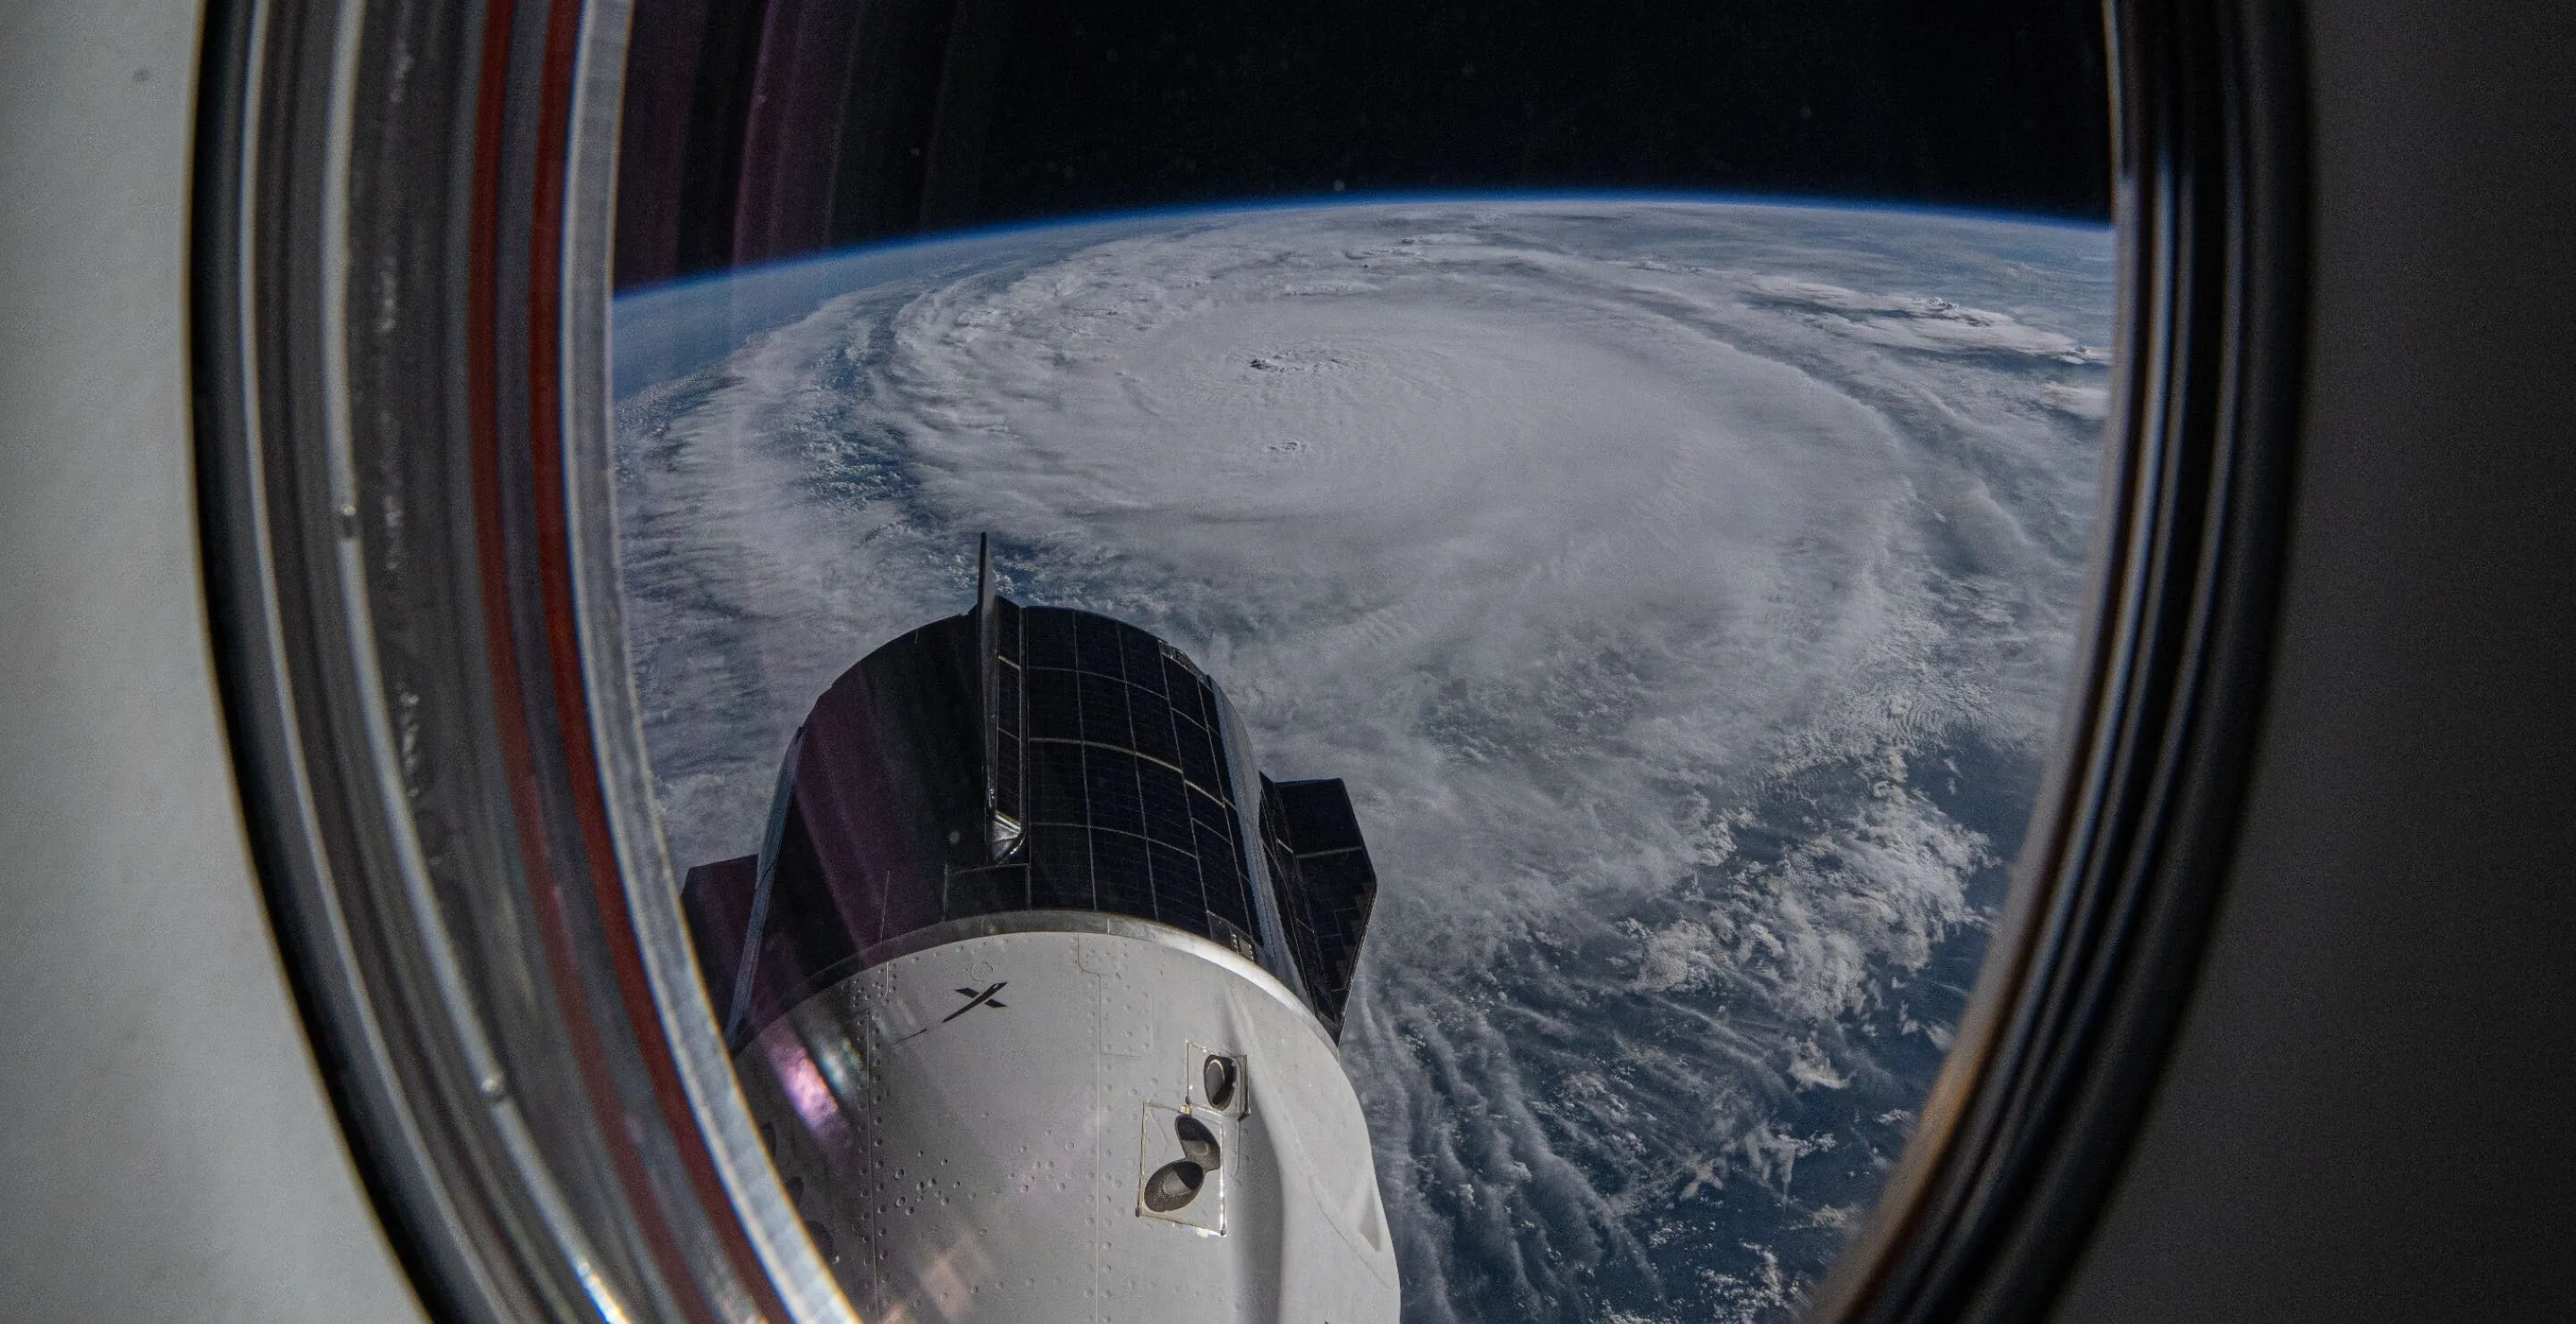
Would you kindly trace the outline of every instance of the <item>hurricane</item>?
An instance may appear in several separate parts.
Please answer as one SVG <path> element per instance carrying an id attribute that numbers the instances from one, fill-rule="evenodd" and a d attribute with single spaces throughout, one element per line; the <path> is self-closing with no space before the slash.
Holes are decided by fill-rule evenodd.
<path id="1" fill-rule="evenodd" d="M 1340 1050 L 1365 1104 L 1411 1322 L 1785 1320 L 1861 1222 L 1913 1128 L 1974 981 L 2055 733 L 2087 600 L 2110 355 L 2114 244 L 2105 228 L 1888 209 L 1665 198 L 1455 197 L 1125 216 L 857 253 L 621 299 L 615 445 L 624 610 L 666 841 L 680 867 L 756 849 L 777 761 L 813 696 L 878 643 L 970 604 L 977 534 L 990 534 L 1006 594 L 1121 617 L 1186 648 L 1229 693 L 1272 775 L 1346 779 L 1381 881 Z"/>

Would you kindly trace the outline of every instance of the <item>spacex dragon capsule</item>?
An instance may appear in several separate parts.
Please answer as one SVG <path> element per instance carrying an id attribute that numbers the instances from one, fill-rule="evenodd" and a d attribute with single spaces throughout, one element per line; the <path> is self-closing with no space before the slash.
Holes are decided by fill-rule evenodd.
<path id="1" fill-rule="evenodd" d="M 682 894 L 709 994 L 783 1184 L 854 1307 L 871 1324 L 1166 1324 L 1190 1320 L 1389 1324 L 1398 1317 L 1398 1277 L 1361 1108 L 1335 1047 L 1377 880 L 1341 781 L 1276 782 L 1255 772 L 1247 739 L 1221 690 L 1187 655 L 1142 629 L 1086 611 L 1021 605 L 1000 596 L 982 553 L 975 607 L 884 644 L 829 686 L 788 745 L 758 853 L 690 869 Z"/>

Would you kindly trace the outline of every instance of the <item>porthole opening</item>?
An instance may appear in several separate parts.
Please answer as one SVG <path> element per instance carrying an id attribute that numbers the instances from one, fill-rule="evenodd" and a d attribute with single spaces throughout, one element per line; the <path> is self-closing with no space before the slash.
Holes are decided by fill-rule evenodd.
<path id="1" fill-rule="evenodd" d="M 1235 1058 L 1221 1054 L 1211 1054 L 1204 1060 L 1201 1083 L 1202 1096 L 1208 1106 L 1221 1112 L 1232 1109 L 1238 1085 L 1240 1069 Z"/>
<path id="2" fill-rule="evenodd" d="M 1196 1117 L 1183 1113 L 1175 1121 L 1176 1137 L 1186 1159 L 1204 1171 L 1214 1171 L 1223 1165 L 1221 1148 L 1213 1131 Z"/>
<path id="3" fill-rule="evenodd" d="M 1156 1213 L 1168 1214 L 1183 1209 L 1196 1199 L 1206 1180 L 1207 1170 L 1197 1163 L 1184 1159 L 1166 1163 L 1149 1176 L 1143 1194 L 1143 1202 L 1146 1208 Z"/>
<path id="4" fill-rule="evenodd" d="M 403 89 L 412 52 L 453 62 L 463 101 L 385 110 L 502 216 L 301 218 L 289 180 L 337 181 L 339 166 L 259 171 L 255 234 L 333 233 L 349 252 L 310 262 L 234 244 L 285 313 L 243 364 L 298 363 L 343 274 L 427 271 L 473 234 L 471 297 L 369 298 L 344 380 L 305 400 L 290 370 L 244 418 L 369 420 L 320 457 L 263 436 L 257 483 L 287 567 L 368 580 L 299 586 L 294 602 L 370 603 L 378 649 L 294 647 L 297 694 L 391 696 L 277 726 L 304 769 L 380 737 L 382 792 L 331 800 L 419 821 L 331 829 L 329 842 L 432 844 L 308 872 L 367 893 L 334 913 L 407 917 L 428 896 L 462 952 L 364 948 L 372 1007 L 475 1008 L 416 972 L 463 970 L 555 998 L 449 1062 L 428 1030 L 389 1039 L 451 1099 L 505 1100 L 581 1141 L 563 1172 L 621 1172 L 608 1148 L 652 1155 L 633 1188 L 568 1186 L 619 1296 L 773 1270 L 789 1317 L 896 1316 L 931 1298 L 960 1230 L 1049 1216 L 1044 1183 L 1259 1241 L 1294 1199 L 1331 1211 L 1365 1298 L 1332 1319 L 1788 1318 L 1870 1213 L 1960 1032 L 2082 639 L 2115 342 L 2102 37 L 2085 5 L 1926 25 L 1905 15 L 1676 5 L 1615 29 L 1556 6 L 1502 6 L 1477 25 L 1179 5 L 633 6 L 631 30 L 534 0 L 478 50 L 418 45 L 466 30 L 313 29 L 242 69 L 344 68 Z M 391 151 L 349 162 L 350 200 L 436 198 L 452 181 Z M 989 1102 L 961 1140 L 952 1083 L 997 1062 L 1082 1073 Z M 1013 1166 L 1104 1106 L 1144 1122 L 1038 1179 Z M 393 103 L 347 88 L 259 123 L 325 125 Z M 575 188 L 491 202 L 566 159 Z M 450 142 L 488 122 L 574 141 Z M 1264 1057 L 1263 1109 L 1248 1113 L 1244 1056 Z M 1289 1134 L 1312 1153 L 1269 1187 Z"/>
<path id="5" fill-rule="evenodd" d="M 1386 1289 L 1332 1318 L 1789 1318 L 1865 1219 L 1921 1120 L 1996 928 L 2081 636 L 2117 336 L 2099 14 L 2024 0 L 2012 19 L 1680 4 L 1604 24 L 1564 8 L 1504 5 L 1469 26 L 1389 17 L 1360 34 L 1320 7 L 1011 5 L 1011 22 L 792 28 L 646 0 L 636 8 L 620 163 L 612 424 L 627 630 L 666 837 L 713 1001 L 748 1006 L 727 1046 L 748 1073 L 776 1071 L 757 1039 L 802 1004 L 835 1000 L 887 1025 L 876 1080 L 973 1042 L 1016 1056 L 1091 1044 L 1145 1138 L 1094 1175 L 1103 1192 L 1231 1238 L 1274 1236 L 1263 1135 L 1349 1125 L 1282 1178 L 1343 1215 L 1349 1273 Z M 1258 1036 L 1173 986 L 1143 1011 L 1129 925 L 1147 926 L 1300 1027 Z M 910 1310 L 911 1288 L 876 1279 L 868 1309 Z M 812 1085 L 780 1076 L 757 1106 L 788 1110 Z M 1261 1116 L 1248 1116 L 1245 1056 L 1264 1057 Z"/>

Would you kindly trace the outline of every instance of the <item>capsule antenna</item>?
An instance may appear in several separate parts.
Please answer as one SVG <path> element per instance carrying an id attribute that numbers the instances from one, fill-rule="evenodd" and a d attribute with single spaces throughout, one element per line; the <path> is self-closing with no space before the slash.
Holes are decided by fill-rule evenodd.
<path id="1" fill-rule="evenodd" d="M 1000 690 L 998 613 L 988 534 L 978 534 L 976 627 L 978 651 L 978 680 L 983 788 L 983 817 L 987 860 L 998 863 L 1007 847 L 999 821 Z"/>
<path id="2" fill-rule="evenodd" d="M 978 534 L 977 607 L 980 616 L 989 620 L 992 614 L 995 595 L 995 583 L 992 567 L 988 534 Z M 991 627 L 987 626 L 985 632 L 987 639 L 991 639 L 993 634 Z"/>

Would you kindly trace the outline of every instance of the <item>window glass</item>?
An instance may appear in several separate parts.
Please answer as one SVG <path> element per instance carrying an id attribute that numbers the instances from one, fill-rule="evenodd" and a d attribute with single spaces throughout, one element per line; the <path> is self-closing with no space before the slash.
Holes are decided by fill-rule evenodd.
<path id="1" fill-rule="evenodd" d="M 1406 1321 L 1785 1319 L 1866 1213 L 1913 1126 L 1975 978 L 2052 740 L 2084 605 L 2115 302 L 2099 13 L 2087 5 L 1557 6 L 640 3 L 635 11 L 621 152 L 614 366 L 625 609 L 669 851 L 690 872 L 711 998 L 753 1071 L 787 1060 L 752 1044 L 764 1026 L 940 923 L 1073 908 L 1151 921 L 1276 977 L 1315 1017 L 1356 1100 L 1369 1151 L 1353 1236 L 1386 1235 Z M 1239 1140 L 1283 1075 L 1249 1043 L 1172 1043 L 1173 1097 L 1119 1115 L 1116 1166 L 1164 1226 L 1254 1236 Z M 862 1272 L 828 1210 L 814 1224 L 864 1314 L 901 1293 Z M 998 971 L 956 1013 L 995 1021 L 1031 1004 Z M 791 1162 L 828 1180 L 831 1155 L 799 1140 Z M 1014 1251 L 995 1241 L 979 1274 L 1008 1278 Z"/>

